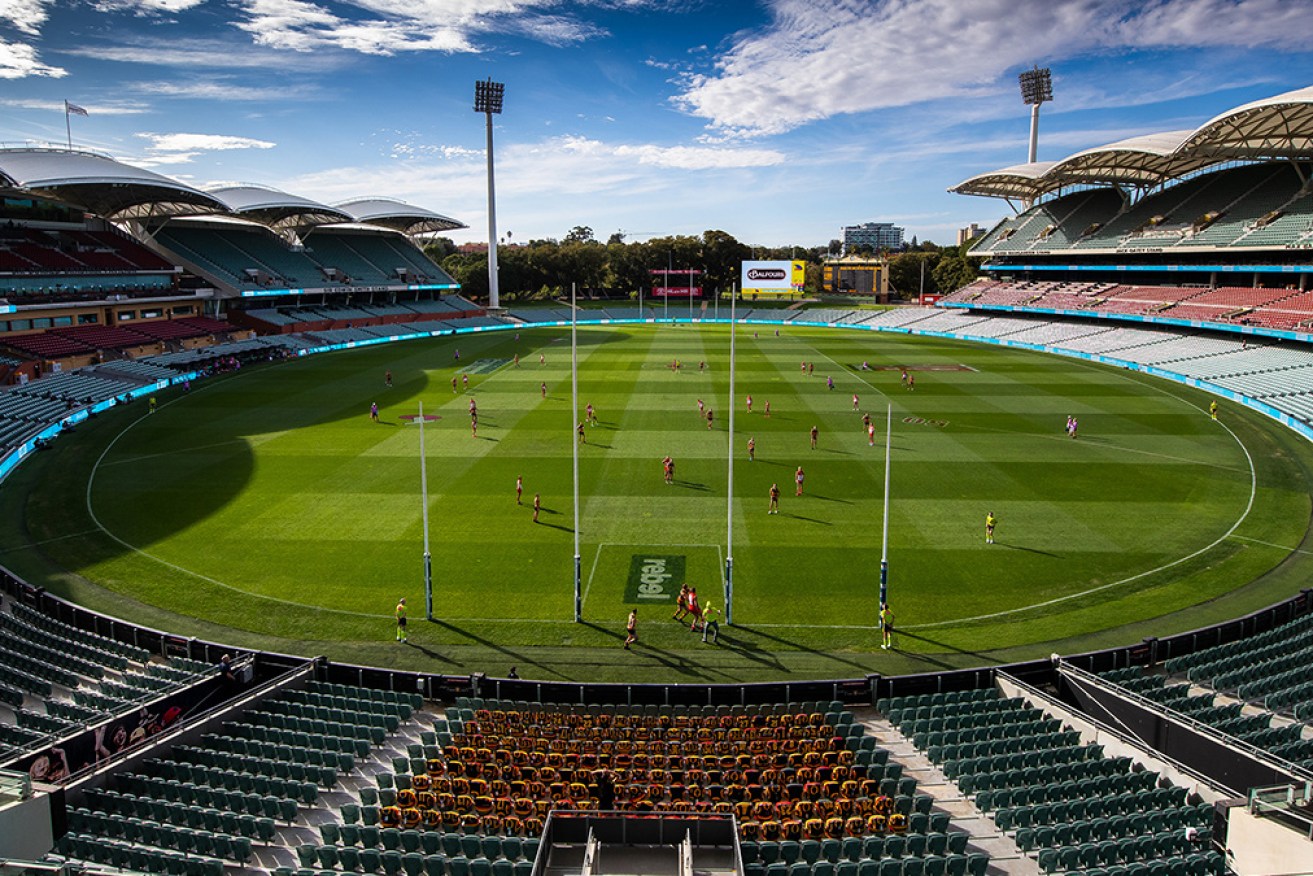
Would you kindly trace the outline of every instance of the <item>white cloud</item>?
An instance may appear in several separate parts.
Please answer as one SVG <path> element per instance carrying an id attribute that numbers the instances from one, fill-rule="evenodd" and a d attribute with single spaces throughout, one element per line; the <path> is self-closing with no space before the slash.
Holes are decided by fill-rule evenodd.
<path id="1" fill-rule="evenodd" d="M 252 149 L 271 149 L 277 145 L 272 142 L 239 136 L 184 133 L 160 133 L 142 132 L 135 136 L 148 141 L 146 157 L 132 159 L 133 163 L 145 167 L 151 167 L 166 164 L 186 164 L 206 152 Z"/>
<path id="2" fill-rule="evenodd" d="M 498 150 L 497 195 L 506 204 L 541 204 L 559 220 L 562 192 L 569 192 L 571 214 L 586 218 L 647 198 L 664 203 L 684 191 L 676 200 L 690 202 L 696 198 L 687 193 L 688 172 L 697 174 L 699 196 L 723 205 L 733 201 L 727 194 L 744 181 L 735 171 L 783 164 L 787 157 L 771 149 L 720 149 L 608 143 L 581 136 L 554 137 L 533 144 L 512 144 Z M 481 150 L 467 150 L 439 163 L 417 159 L 327 169 L 277 183 L 280 188 L 327 202 L 358 196 L 363 192 L 401 198 L 477 225 L 477 217 L 484 215 L 486 191 Z M 518 215 L 520 224 L 533 225 L 519 210 L 505 215 Z M 709 175 L 698 172 L 707 170 L 720 171 Z"/>
<path id="3" fill-rule="evenodd" d="M 6 21 L 18 31 L 27 35 L 39 35 L 41 25 L 47 20 L 50 0 L 0 0 L 0 20 Z"/>
<path id="4" fill-rule="evenodd" d="M 362 0 L 330 6 L 308 0 L 238 0 L 244 16 L 236 25 L 251 35 L 257 44 L 297 52 L 334 48 L 374 55 L 391 55 L 399 52 L 432 51 L 447 53 L 471 53 L 480 51 L 475 39 L 489 33 L 511 33 L 551 45 L 562 46 L 605 34 L 603 30 L 574 16 L 552 12 L 557 0 Z"/>
<path id="5" fill-rule="evenodd" d="M 144 81 L 125 83 L 124 88 L 136 90 L 155 96 L 159 96 L 210 101 L 268 101 L 273 102 L 308 99 L 312 90 L 304 87 L 290 87 L 285 85 L 251 86 L 240 85 L 220 80 L 195 80 L 186 82 L 158 81 L 148 82 Z"/>
<path id="6" fill-rule="evenodd" d="M 1093 53 L 1155 49 L 1228 47 L 1304 50 L 1308 6 L 1289 0 L 1056 0 L 1041 3 L 1004 0 L 844 0 L 823 4 L 802 0 L 773 0 L 770 26 L 740 35 L 712 72 L 687 76 L 676 102 L 717 129 L 739 135 L 778 134 L 819 119 L 946 98 L 967 100 L 1035 61 L 1059 60 Z"/>
<path id="7" fill-rule="evenodd" d="M 139 104 L 129 102 L 103 103 L 91 103 L 79 98 L 72 102 L 85 109 L 93 116 L 137 115 L 147 112 L 147 108 Z M 65 110 L 64 100 L 18 99 L 0 99 L 0 106 L 5 106 L 23 109 L 56 112 L 63 116 Z"/>
<path id="8" fill-rule="evenodd" d="M 134 65 L 152 65 L 213 70 L 294 70 L 298 73 L 311 73 L 334 69 L 342 64 L 340 58 L 329 52 L 295 55 L 248 45 L 236 47 L 227 41 L 180 38 L 167 40 L 141 39 L 122 44 L 108 45 L 84 44 L 65 48 L 64 52 L 75 56 Z"/>
<path id="9" fill-rule="evenodd" d="M 62 68 L 44 64 L 38 59 L 35 47 L 22 43 L 14 43 L 0 39 L 0 79 L 17 79 L 35 76 L 40 77 L 61 78 L 67 75 L 67 71 Z"/>
<path id="10" fill-rule="evenodd" d="M 170 15 L 186 11 L 203 4 L 206 0 L 95 0 L 93 6 L 100 12 L 124 11 L 143 16 Z"/>
<path id="11" fill-rule="evenodd" d="M 784 153 L 771 149 L 733 148 L 713 148 L 702 146 L 674 146 L 611 144 L 588 138 L 569 136 L 554 142 L 565 152 L 600 160 L 620 159 L 654 167 L 687 170 L 702 170 L 759 167 L 778 165 L 786 160 Z"/>

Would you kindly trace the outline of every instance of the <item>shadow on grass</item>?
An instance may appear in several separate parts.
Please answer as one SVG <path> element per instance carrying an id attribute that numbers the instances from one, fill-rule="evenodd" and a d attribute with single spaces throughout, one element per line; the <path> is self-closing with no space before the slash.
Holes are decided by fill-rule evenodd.
<path id="1" fill-rule="evenodd" d="M 899 637 L 916 640 L 936 647 L 943 651 L 973 656 L 987 663 L 994 663 L 994 659 L 984 653 L 960 648 L 941 641 L 911 632 L 895 629 L 895 643 Z M 924 655 L 907 654 L 906 656 L 923 659 Z"/>
<path id="2" fill-rule="evenodd" d="M 797 514 L 786 513 L 782 516 L 787 516 L 794 519 L 826 526 L 830 526 L 834 525 L 826 521 Z"/>
<path id="3" fill-rule="evenodd" d="M 1011 550 L 1026 552 L 1058 559 L 1063 559 L 1061 555 L 1042 550 L 1004 542 L 1000 542 L 996 540 L 994 546 L 1002 547 Z"/>
<path id="4" fill-rule="evenodd" d="M 808 653 L 831 660 L 839 664 L 856 668 L 865 674 L 867 667 L 854 661 L 836 655 L 830 652 L 822 651 L 782 637 L 771 634 L 750 626 L 740 624 L 730 628 L 735 631 L 743 631 L 766 640 L 778 643 L 799 651 Z M 727 641 L 732 641 L 731 634 L 727 635 L 725 631 L 725 626 L 722 626 L 720 638 Z M 771 653 L 760 649 L 763 654 Z"/>
<path id="5" fill-rule="evenodd" d="M 707 492 L 709 489 L 705 484 L 688 481 L 675 480 L 674 484 L 681 487 L 697 491 Z"/>
<path id="6" fill-rule="evenodd" d="M 464 668 L 464 664 L 459 661 L 441 654 L 438 652 L 419 644 L 412 642 L 406 642 L 404 645 L 418 651 L 434 661 L 446 664 L 453 667 Z"/>
<path id="7" fill-rule="evenodd" d="M 827 496 L 819 494 L 813 494 L 814 498 L 825 501 L 834 502 L 850 505 L 855 504 L 851 501 L 836 497 Z"/>
<path id="8" fill-rule="evenodd" d="M 536 649 L 530 648 L 528 652 L 515 650 L 475 634 L 467 629 L 458 626 L 450 622 L 435 618 L 431 623 L 446 630 L 451 634 L 465 638 L 474 643 L 505 655 L 513 665 L 523 665 L 536 667 L 543 672 L 556 678 L 565 677 L 546 663 L 534 659 L 529 653 Z M 458 666 L 464 665 L 420 645 L 411 645 L 427 656 Z"/>

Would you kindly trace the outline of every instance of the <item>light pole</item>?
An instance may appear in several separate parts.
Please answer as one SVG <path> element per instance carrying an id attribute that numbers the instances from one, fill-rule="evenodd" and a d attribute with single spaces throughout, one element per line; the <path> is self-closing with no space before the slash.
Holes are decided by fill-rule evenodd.
<path id="1" fill-rule="evenodd" d="M 486 129 L 487 190 L 489 228 L 488 242 L 489 307 L 495 309 L 499 307 L 496 218 L 495 200 L 493 134 L 492 115 L 502 113 L 505 84 L 488 80 L 475 82 L 475 98 L 474 111 L 485 113 Z"/>
<path id="2" fill-rule="evenodd" d="M 1053 99 L 1051 72 L 1050 68 L 1040 68 L 1036 66 L 1031 70 L 1019 73 L 1019 79 L 1023 103 L 1032 107 L 1028 158 L 1029 164 L 1037 161 L 1038 128 L 1040 105 Z"/>

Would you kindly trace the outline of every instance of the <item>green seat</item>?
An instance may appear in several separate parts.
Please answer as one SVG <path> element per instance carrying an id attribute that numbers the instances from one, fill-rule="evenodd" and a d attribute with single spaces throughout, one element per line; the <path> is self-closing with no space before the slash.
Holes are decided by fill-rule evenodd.
<path id="1" fill-rule="evenodd" d="M 380 837 L 383 848 L 388 851 L 400 851 L 402 830 L 394 827 L 388 827 L 380 829 Z"/>
<path id="2" fill-rule="evenodd" d="M 381 860 L 383 872 L 388 876 L 399 876 L 402 866 L 402 856 L 400 852 L 394 849 L 387 849 L 381 853 Z"/>
<path id="3" fill-rule="evenodd" d="M 338 865 L 337 847 L 333 845 L 320 845 L 317 850 L 317 857 L 319 866 L 324 869 L 335 869 Z"/>
<path id="4" fill-rule="evenodd" d="M 431 854 L 425 856 L 424 860 L 426 876 L 446 876 L 446 860 L 445 856 L 439 853 Z"/>
<path id="5" fill-rule="evenodd" d="M 927 855 L 924 859 L 924 865 L 923 876 L 946 876 L 947 866 L 947 861 L 945 857 L 938 855 Z"/>
<path id="6" fill-rule="evenodd" d="M 491 863 L 488 859 L 481 857 L 470 859 L 470 876 L 491 876 L 492 872 L 491 867 Z"/>
<path id="7" fill-rule="evenodd" d="M 856 861 L 846 860 L 839 863 L 837 867 L 835 876 L 859 876 L 859 866 Z"/>
<path id="8" fill-rule="evenodd" d="M 492 872 L 493 876 L 513 876 L 514 872 L 514 863 L 506 858 L 502 858 L 492 862 Z"/>
<path id="9" fill-rule="evenodd" d="M 480 843 L 481 855 L 491 861 L 493 861 L 503 856 L 502 843 L 501 837 L 489 835 L 490 836 L 484 836 Z"/>
<path id="10" fill-rule="evenodd" d="M 406 829 L 401 832 L 401 851 L 408 853 L 415 853 L 420 851 L 421 845 L 421 835 L 420 831 L 413 829 Z"/>
<path id="11" fill-rule="evenodd" d="M 778 842 L 770 841 L 763 841 L 758 846 L 758 856 L 760 861 L 768 867 L 772 864 L 780 861 L 780 846 Z"/>
<path id="12" fill-rule="evenodd" d="M 482 853 L 482 846 L 480 836 L 469 834 L 460 836 L 461 854 L 471 862 L 476 858 L 480 857 Z"/>
<path id="13" fill-rule="evenodd" d="M 317 846 L 314 844 L 302 844 L 297 846 L 297 854 L 299 862 L 302 867 L 314 867 L 317 863 Z"/>
<path id="14" fill-rule="evenodd" d="M 834 876 L 835 872 L 835 866 L 832 862 L 821 860 L 816 863 L 812 869 L 812 876 Z"/>
<path id="15" fill-rule="evenodd" d="M 801 843 L 791 840 L 785 840 L 780 842 L 780 858 L 782 862 L 790 866 L 799 861 L 801 854 Z"/>
<path id="16" fill-rule="evenodd" d="M 424 856 L 417 852 L 412 851 L 402 854 L 402 868 L 407 876 L 424 876 L 425 865 L 424 862 Z"/>
<path id="17" fill-rule="evenodd" d="M 822 851 L 822 844 L 816 840 L 809 839 L 801 842 L 800 847 L 801 860 L 808 865 L 813 865 L 820 859 Z"/>
<path id="18" fill-rule="evenodd" d="M 457 856 L 455 857 L 449 857 L 447 861 L 448 871 L 451 876 L 470 876 L 470 867 L 469 860 L 463 856 Z"/>
<path id="19" fill-rule="evenodd" d="M 381 853 L 375 848 L 367 846 L 360 851 L 359 861 L 361 869 L 366 873 L 377 873 L 381 868 Z"/>
<path id="20" fill-rule="evenodd" d="M 957 854 L 949 854 L 946 859 L 946 876 L 966 876 L 967 870 L 968 859 L 965 855 Z"/>
<path id="21" fill-rule="evenodd" d="M 361 851 L 353 846 L 347 846 L 340 849 L 338 853 L 340 865 L 342 869 L 349 872 L 353 872 L 359 868 L 360 857 Z"/>

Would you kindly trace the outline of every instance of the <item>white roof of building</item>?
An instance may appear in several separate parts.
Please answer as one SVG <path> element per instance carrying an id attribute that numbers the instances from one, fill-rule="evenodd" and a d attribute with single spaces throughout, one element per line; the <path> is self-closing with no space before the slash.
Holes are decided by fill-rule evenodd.
<path id="1" fill-rule="evenodd" d="M 1228 111 L 1193 130 L 1148 134 L 1078 152 L 1058 162 L 1049 162 L 1041 173 L 1028 172 L 1047 163 L 1022 165 L 976 175 L 949 189 L 956 193 L 1030 200 L 1070 185 L 1125 185 L 1148 188 L 1210 166 L 1228 161 L 1294 158 L 1313 159 L 1313 86 L 1252 102 Z"/>
<path id="2" fill-rule="evenodd" d="M 98 153 L 47 148 L 0 149 L 0 171 L 17 186 L 81 206 L 94 213 L 111 218 L 143 218 L 151 216 L 174 216 L 228 211 L 227 204 L 210 194 L 151 171 L 134 167 Z"/>

